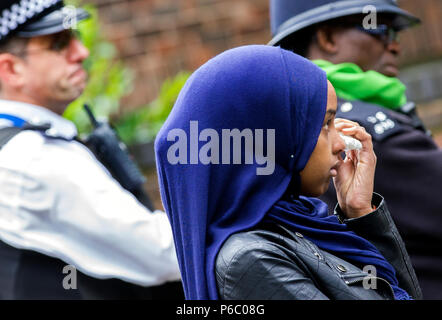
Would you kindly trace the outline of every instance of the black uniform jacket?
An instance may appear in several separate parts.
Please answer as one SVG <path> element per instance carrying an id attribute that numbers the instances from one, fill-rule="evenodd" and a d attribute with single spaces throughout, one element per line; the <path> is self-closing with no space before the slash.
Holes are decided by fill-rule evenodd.
<path id="1" fill-rule="evenodd" d="M 351 102 L 339 100 L 337 117 L 345 118 L 357 122 L 367 130 L 372 136 L 377 162 L 374 191 L 381 194 L 388 200 L 388 204 L 397 227 L 403 239 L 422 288 L 424 299 L 442 299 L 442 149 L 438 148 L 431 136 L 427 133 L 416 113 L 412 103 L 405 106 L 401 112 L 395 112 L 379 106 L 358 101 Z M 329 190 L 322 198 L 332 209 L 337 202 L 335 189 L 332 182 Z"/>
<path id="2" fill-rule="evenodd" d="M 259 225 L 251 231 L 237 233 L 229 237 L 220 249 L 216 261 L 216 281 L 220 299 L 254 299 L 259 300 L 276 299 L 280 300 L 291 299 L 301 300 L 320 299 L 331 299 L 348 300 L 359 299 L 374 300 L 395 299 L 392 289 L 387 281 L 376 276 L 373 270 L 364 270 L 319 248 L 300 233 L 291 231 L 280 225 L 267 222 Z M 418 282 L 401 238 L 392 220 L 382 196 L 374 195 L 374 204 L 378 204 L 377 210 L 359 218 L 346 220 L 340 217 L 340 220 L 356 233 L 373 243 L 383 255 L 395 268 L 399 286 L 405 290 L 415 299 L 422 299 L 422 294 Z M 342 217 L 338 207 L 335 214 Z"/>

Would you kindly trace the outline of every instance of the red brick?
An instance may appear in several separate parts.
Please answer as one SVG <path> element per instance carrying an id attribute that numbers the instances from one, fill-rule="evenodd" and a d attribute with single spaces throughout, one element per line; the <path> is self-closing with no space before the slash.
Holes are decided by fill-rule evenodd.
<path id="1" fill-rule="evenodd" d="M 103 31 L 108 38 L 117 45 L 121 57 L 128 66 L 136 69 L 135 90 L 125 100 L 125 106 L 131 107 L 147 103 L 155 98 L 162 82 L 166 78 L 172 76 L 182 68 L 192 71 L 215 55 L 225 50 L 239 45 L 267 43 L 271 38 L 269 27 L 268 0 L 106 0 L 89 0 L 86 2 L 98 5 L 100 18 L 103 23 Z M 425 59 L 434 59 L 442 56 L 442 26 L 439 13 L 442 12 L 442 0 L 425 0 L 425 2 L 413 0 L 403 0 L 399 2 L 403 8 L 419 16 L 425 22 L 422 26 L 403 33 L 401 64 L 406 65 Z"/>

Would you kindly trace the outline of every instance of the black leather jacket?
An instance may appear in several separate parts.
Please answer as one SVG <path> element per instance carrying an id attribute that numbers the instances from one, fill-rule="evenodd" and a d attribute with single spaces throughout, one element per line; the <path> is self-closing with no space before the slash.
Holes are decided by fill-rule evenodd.
<path id="1" fill-rule="evenodd" d="M 394 299 L 393 290 L 387 281 L 378 277 L 374 278 L 373 270 L 362 270 L 348 262 L 320 249 L 300 233 L 291 231 L 280 225 L 272 223 L 262 223 L 253 230 L 234 234 L 227 239 L 218 254 L 216 261 L 216 280 L 220 299 L 255 299 L 259 300 L 270 299 L 295 299 L 300 300 L 321 299 L 337 299 L 342 300 L 365 299 L 369 300 Z M 400 287 L 408 292 L 413 299 L 422 299 L 422 293 L 404 245 L 382 197 L 375 193 L 373 203 L 377 206 L 377 210 L 360 218 L 344 220 L 338 205 L 334 211 L 342 223 L 346 223 L 350 229 L 371 242 L 395 268 Z"/>

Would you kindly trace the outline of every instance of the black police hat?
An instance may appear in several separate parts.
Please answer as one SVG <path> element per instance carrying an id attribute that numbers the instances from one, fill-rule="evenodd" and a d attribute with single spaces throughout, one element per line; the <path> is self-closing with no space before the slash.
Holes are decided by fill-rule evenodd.
<path id="1" fill-rule="evenodd" d="M 0 43 L 13 35 L 27 38 L 56 33 L 72 27 L 72 22 L 84 20 L 90 16 L 85 10 L 64 5 L 63 0 L 1 0 L 0 7 Z"/>
<path id="2" fill-rule="evenodd" d="M 364 14 L 364 8 L 369 5 L 375 6 L 377 13 L 387 13 L 393 15 L 393 27 L 398 31 L 412 26 L 421 22 L 418 18 L 403 10 L 398 7 L 397 0 L 305 0 L 271 0 L 270 4 L 271 26 L 273 38 L 268 45 L 277 45 L 286 37 L 294 33 L 312 25 L 329 20 L 351 15 Z"/>

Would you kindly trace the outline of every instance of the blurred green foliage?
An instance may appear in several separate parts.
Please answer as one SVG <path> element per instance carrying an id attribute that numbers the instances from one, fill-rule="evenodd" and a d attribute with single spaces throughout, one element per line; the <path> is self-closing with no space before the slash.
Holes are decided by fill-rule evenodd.
<path id="1" fill-rule="evenodd" d="M 78 29 L 81 39 L 84 44 L 90 51 L 90 57 L 83 63 L 89 75 L 88 84 L 83 93 L 79 98 L 69 105 L 63 116 L 76 123 L 80 135 L 90 132 L 91 128 L 90 122 L 86 114 L 83 109 L 83 104 L 88 102 L 97 118 L 104 118 L 108 119 L 110 115 L 117 113 L 120 107 L 120 99 L 132 90 L 133 73 L 121 63 L 116 57 L 117 52 L 115 46 L 103 38 L 99 31 L 99 23 L 96 9 L 91 5 L 81 6 L 91 14 L 91 18 L 78 23 Z M 76 1 L 66 1 L 66 3 L 72 4 L 76 4 Z"/>
<path id="2" fill-rule="evenodd" d="M 168 79 L 163 83 L 158 97 L 152 102 L 145 106 L 123 115 L 116 124 L 116 128 L 121 139 L 128 144 L 136 144 L 149 142 L 153 140 L 169 114 L 176 100 L 181 89 L 190 75 L 189 72 L 183 72 L 178 73 L 173 79 Z"/>
<path id="3" fill-rule="evenodd" d="M 91 14 L 91 18 L 80 22 L 78 28 L 81 39 L 90 52 L 89 58 L 84 62 L 85 68 L 88 72 L 89 76 L 88 84 L 81 96 L 67 107 L 64 116 L 75 123 L 81 136 L 87 135 L 92 129 L 91 124 L 83 107 L 84 103 L 88 104 L 92 109 L 97 119 L 108 119 L 120 112 L 120 99 L 132 91 L 133 72 L 122 64 L 121 60 L 117 59 L 117 51 L 113 44 L 105 40 L 101 34 L 97 10 L 93 5 L 81 5 Z M 153 101 L 132 111 L 121 114 L 113 123 L 121 139 L 128 145 L 148 142 L 152 141 L 169 114 L 182 87 L 189 76 L 189 72 L 181 72 L 173 78 L 165 81 L 160 90 L 158 97 Z M 65 4 L 80 5 L 78 0 L 69 0 Z"/>

